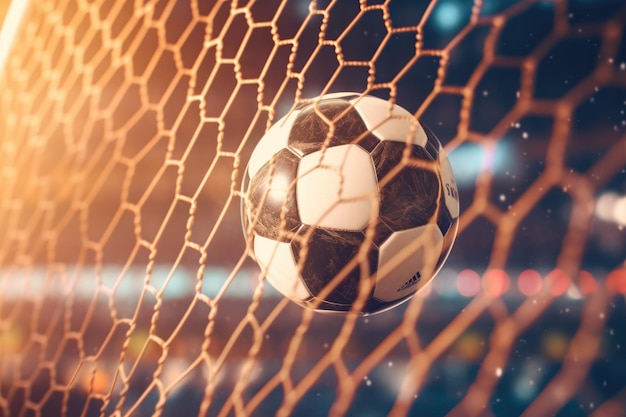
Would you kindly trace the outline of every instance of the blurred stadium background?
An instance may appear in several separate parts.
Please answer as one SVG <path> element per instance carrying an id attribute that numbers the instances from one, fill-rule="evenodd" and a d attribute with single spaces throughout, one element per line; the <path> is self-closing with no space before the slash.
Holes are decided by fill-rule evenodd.
<path id="1" fill-rule="evenodd" d="M 0 75 L 0 340 L 0 415 L 153 415 L 238 414 L 230 402 L 244 374 L 248 378 L 241 395 L 245 404 L 258 400 L 253 415 L 274 415 L 285 401 L 287 386 L 279 384 L 263 397 L 255 397 L 283 368 L 298 328 L 307 325 L 289 373 L 294 382 L 302 381 L 332 346 L 346 322 L 338 316 L 307 316 L 266 285 L 259 294 L 259 269 L 249 260 L 242 261 L 245 247 L 236 192 L 242 166 L 272 116 L 275 121 L 291 108 L 297 93 L 314 98 L 322 89 L 362 91 L 379 84 L 371 93 L 387 99 L 392 91 L 397 102 L 416 114 L 447 144 L 460 189 L 462 228 L 448 262 L 430 287 L 416 296 L 424 302 L 411 330 L 422 346 L 433 346 L 434 355 L 418 391 L 411 397 L 409 415 L 510 415 L 605 416 L 626 415 L 626 308 L 626 30 L 626 8 L 622 0 L 521 1 L 437 1 L 421 31 L 423 51 L 448 51 L 445 74 L 438 54 L 415 55 L 416 30 L 399 31 L 387 38 L 386 18 L 396 28 L 416 26 L 421 20 L 430 2 L 393 0 L 360 15 L 360 8 L 384 2 L 252 2 L 87 2 L 31 1 Z M 408 341 L 387 348 L 356 390 L 345 414 L 353 416 L 386 416 L 402 394 L 406 371 L 414 366 L 415 352 Z M 357 319 L 342 351 L 340 362 L 353 371 L 406 321 L 409 303 L 387 313 Z M 338 372 L 329 366 L 294 405 L 293 416 L 327 415 L 338 397 Z M 472 389 L 482 392 L 484 365 L 491 352 L 504 353 L 504 367 L 496 369 L 497 382 L 478 411 L 462 412 Z M 510 317 L 525 329 L 503 350 L 495 348 Z M 316 50 L 322 25 L 328 40 L 342 36 L 340 60 L 334 43 Z M 468 29 L 472 8 L 480 5 L 485 22 Z M 265 324 L 258 352 L 251 356 L 257 335 L 250 320 Z M 217 372 L 207 365 L 206 356 L 222 364 Z M 512 111 L 521 100 L 537 108 Z M 274 23 L 249 29 L 249 21 Z M 311 11 L 329 9 L 329 20 Z M 358 64 L 369 60 L 379 50 L 375 65 Z M 337 71 L 341 61 L 358 63 Z M 524 219 L 515 224 L 516 209 Z"/>

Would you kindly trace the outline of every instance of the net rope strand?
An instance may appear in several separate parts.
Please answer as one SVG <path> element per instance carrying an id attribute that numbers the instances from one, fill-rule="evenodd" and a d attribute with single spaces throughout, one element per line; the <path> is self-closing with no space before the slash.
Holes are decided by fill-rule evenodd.
<path id="1" fill-rule="evenodd" d="M 390 101 L 400 104 L 401 84 L 422 57 L 438 58 L 435 83 L 413 113 L 421 119 L 441 97 L 460 97 L 457 128 L 445 148 L 451 152 L 470 142 L 483 149 L 485 168 L 511 127 L 530 115 L 552 119 L 544 169 L 506 209 L 494 201 L 495 174 L 484 168 L 477 178 L 471 203 L 461 214 L 460 235 L 484 219 L 496 230 L 486 270 L 504 270 L 511 260 L 514 242 L 525 220 L 551 191 L 562 189 L 573 205 L 554 267 L 578 284 L 584 251 L 592 233 L 594 196 L 626 168 L 626 136 L 622 135 L 584 172 L 571 172 L 566 157 L 572 145 L 576 112 L 598 89 L 626 89 L 626 76 L 616 63 L 623 45 L 625 9 L 603 21 L 572 25 L 568 1 L 554 1 L 553 29 L 530 53 L 519 57 L 498 55 L 497 48 L 507 23 L 539 4 L 533 0 L 519 1 L 495 15 L 482 15 L 486 2 L 475 0 L 466 25 L 441 48 L 426 48 L 425 27 L 441 2 L 431 1 L 416 24 L 395 28 L 389 2 L 355 2 L 358 10 L 333 38 L 343 2 L 311 3 L 303 16 L 289 16 L 294 5 L 285 0 L 271 3 L 272 18 L 261 17 L 260 2 L 218 1 L 208 6 L 199 1 L 154 3 L 114 1 L 98 4 L 82 0 L 45 0 L 32 2 L 0 81 L 0 375 L 0 415 L 9 415 L 16 406 L 20 415 L 73 414 L 79 406 L 82 415 L 136 416 L 148 406 L 154 415 L 167 415 L 168 403 L 180 387 L 193 380 L 200 385 L 199 415 L 258 415 L 272 395 L 281 393 L 280 416 L 294 415 L 303 401 L 330 373 L 335 384 L 330 416 L 349 414 L 367 377 L 395 350 L 406 349 L 407 368 L 389 414 L 407 416 L 435 366 L 482 317 L 489 316 L 493 323 L 485 355 L 476 377 L 447 415 L 479 415 L 493 411 L 493 397 L 519 338 L 546 315 L 561 294 L 559 275 L 548 275 L 543 290 L 510 310 L 485 273 L 482 290 L 430 341 L 420 336 L 426 298 L 418 295 L 409 302 L 400 321 L 372 351 L 363 352 L 356 362 L 346 353 L 362 330 L 360 316 L 350 313 L 329 334 L 335 337 L 303 376 L 298 363 L 314 354 L 306 347 L 318 324 L 317 314 L 304 310 L 292 319 L 290 343 L 267 356 L 278 325 L 292 312 L 288 299 L 279 300 L 268 310 L 264 303 L 267 284 L 262 275 L 239 315 L 227 318 L 227 304 L 247 266 L 250 247 L 230 255 L 228 276 L 210 283 L 211 264 L 223 256 L 221 246 L 235 225 L 232 215 L 242 196 L 239 186 L 252 145 L 279 116 L 314 95 L 339 89 L 346 69 L 366 70 L 358 80 L 361 92 L 385 92 Z M 598 291 L 585 295 L 577 329 L 557 372 L 525 410 L 525 415 L 553 415 L 574 400 L 597 358 L 614 294 L 598 280 Z M 563 40 L 595 38 L 601 43 L 593 71 L 558 98 L 535 98 L 540 65 Z M 520 86 L 515 103 L 487 133 L 471 128 L 480 83 L 493 67 L 520 70 Z M 446 84 L 453 51 L 477 28 L 487 28 L 480 60 L 463 86 Z M 387 81 L 376 80 L 378 60 L 396 35 L 415 33 L 415 54 Z M 377 13 L 386 32 L 369 59 L 354 58 L 348 41 L 359 29 L 360 21 Z M 195 277 L 184 284 L 191 295 L 174 325 L 167 325 L 181 270 Z M 265 29 L 273 44 L 255 75 L 246 55 Z M 326 48 L 333 49 L 337 66 L 321 85 L 312 84 Z M 597 407 L 594 415 L 624 410 L 623 388 Z M 270 360 L 279 361 L 278 369 L 258 386 L 257 373 Z M 231 374 L 237 377 L 224 401 L 220 389 Z M 196 155 L 209 149 L 200 172 Z M 243 101 L 255 108 L 249 114 L 239 113 Z M 185 340 L 190 327 L 197 325 L 195 340 Z M 77 391 L 86 398 L 78 406 L 73 400 Z"/>

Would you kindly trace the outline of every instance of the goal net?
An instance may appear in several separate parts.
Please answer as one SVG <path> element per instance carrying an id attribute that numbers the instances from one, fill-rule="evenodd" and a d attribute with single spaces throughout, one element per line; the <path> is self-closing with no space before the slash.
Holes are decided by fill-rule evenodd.
<path id="1" fill-rule="evenodd" d="M 162 0 L 15 0 L 0 4 L 0 294 L 0 416 L 383 416 L 626 416 L 626 308 L 626 8 L 621 0 L 473 0 L 311 0 Z M 404 107 L 437 134 L 448 153 L 459 187 L 461 210 L 457 240 L 438 277 L 405 304 L 377 315 L 326 315 L 304 309 L 277 293 L 251 258 L 240 215 L 242 178 L 253 148 L 270 126 L 297 106 L 323 94 L 347 91 L 372 95 Z"/>

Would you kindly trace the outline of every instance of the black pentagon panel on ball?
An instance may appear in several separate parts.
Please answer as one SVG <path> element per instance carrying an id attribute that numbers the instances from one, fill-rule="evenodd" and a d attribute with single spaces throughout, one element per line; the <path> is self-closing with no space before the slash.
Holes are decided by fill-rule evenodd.
<path id="1" fill-rule="evenodd" d="M 299 238 L 292 241 L 292 248 L 296 262 L 302 268 L 301 273 L 305 285 L 313 296 L 329 305 L 342 306 L 351 306 L 357 298 L 359 293 L 359 287 L 363 279 L 375 279 L 374 275 L 377 269 L 378 251 L 372 244 L 367 257 L 367 262 L 354 262 L 353 266 L 348 265 L 356 259 L 359 251 L 365 243 L 365 235 L 360 232 L 338 231 L 304 226 L 298 232 Z M 327 296 L 320 294 L 329 285 Z M 374 286 L 372 281 L 372 292 Z"/>
<path id="2" fill-rule="evenodd" d="M 340 98 L 332 98 L 312 104 L 302 108 L 296 118 L 289 134 L 288 146 L 302 156 L 321 150 L 325 146 L 335 146 L 356 143 L 369 152 L 378 144 L 379 140 L 369 132 L 358 112 L 352 106 L 350 102 Z M 328 137 L 330 128 L 329 120 L 333 125 L 334 129 L 332 137 Z M 320 113 L 327 119 L 321 118 Z"/>
<path id="3" fill-rule="evenodd" d="M 428 126 L 421 124 L 421 125 L 424 130 L 426 134 L 427 140 L 426 147 L 425 145 L 426 150 L 432 158 L 434 160 L 438 160 L 439 153 L 440 147 L 440 142 L 436 136 Z"/>
<path id="4" fill-rule="evenodd" d="M 297 169 L 300 158 L 288 149 L 282 149 L 265 164 L 250 181 L 248 192 L 248 220 L 252 223 L 254 232 L 261 236 L 280 241 L 290 241 L 289 232 L 295 230 L 301 223 L 298 214 L 295 187 L 295 182 L 297 175 Z"/>
<path id="5" fill-rule="evenodd" d="M 443 236 L 450 230 L 451 225 L 457 220 L 452 217 L 446 203 L 445 197 L 443 193 L 439 201 L 439 212 L 437 222 L 437 224 Z"/>
<path id="6" fill-rule="evenodd" d="M 379 182 L 380 200 L 379 219 L 392 230 L 397 231 L 409 229 L 427 224 L 435 212 L 441 194 L 439 177 L 436 173 L 426 168 L 414 166 L 410 164 L 401 162 L 407 143 L 392 141 L 382 141 L 371 154 L 375 165 Z M 416 145 L 407 145 L 412 147 L 410 160 L 416 160 L 420 159 L 426 162 L 432 162 L 430 156 L 423 147 Z"/>
<path id="7" fill-rule="evenodd" d="M 441 253 L 436 264 L 435 271 L 442 267 L 448 256 L 450 252 L 455 241 L 458 227 L 459 220 L 458 218 L 453 220 L 447 232 L 443 236 L 443 240 Z"/>

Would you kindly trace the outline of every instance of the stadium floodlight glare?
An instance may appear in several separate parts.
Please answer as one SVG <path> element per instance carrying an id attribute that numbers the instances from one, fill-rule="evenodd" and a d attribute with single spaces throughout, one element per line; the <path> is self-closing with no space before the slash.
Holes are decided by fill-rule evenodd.
<path id="1" fill-rule="evenodd" d="M 626 225 L 626 196 L 625 196 L 618 199 L 615 203 L 613 209 L 613 214 L 614 222 L 620 225 Z"/>
<path id="2" fill-rule="evenodd" d="M 621 196 L 614 192 L 605 192 L 597 198 L 596 207 L 596 217 L 602 220 L 615 223 L 619 225 L 626 225 L 626 196 Z"/>
<path id="3" fill-rule="evenodd" d="M 0 13 L 0 74 L 3 71 L 5 62 L 12 47 L 16 35 L 30 0 L 16 0 L 14 1 L 10 1 L 3 19 Z"/>

